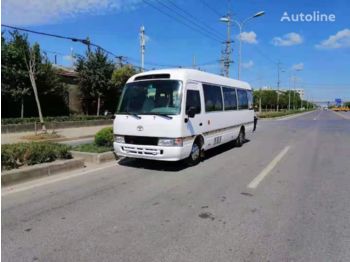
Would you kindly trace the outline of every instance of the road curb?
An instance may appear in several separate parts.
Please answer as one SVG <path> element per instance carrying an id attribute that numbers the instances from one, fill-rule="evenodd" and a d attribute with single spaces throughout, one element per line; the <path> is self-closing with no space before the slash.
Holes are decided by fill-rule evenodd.
<path id="1" fill-rule="evenodd" d="M 291 114 L 287 115 L 278 117 L 266 118 L 258 118 L 259 121 L 268 120 L 286 120 L 295 118 L 299 116 L 305 115 L 312 112 L 315 112 L 315 110 L 310 111 L 306 112 Z"/>
<path id="2" fill-rule="evenodd" d="M 57 174 L 62 172 L 69 171 L 80 168 L 84 168 L 84 159 L 79 159 L 59 160 L 49 163 L 38 164 L 36 165 L 2 172 L 1 177 L 1 185 L 6 186 L 25 181 L 46 176 Z"/>
<path id="3" fill-rule="evenodd" d="M 29 142 L 60 142 L 73 141 L 82 139 L 91 138 L 92 138 L 96 135 L 85 135 L 87 136 L 82 136 L 70 138 L 63 137 L 61 138 L 52 139 L 38 140 L 32 140 Z"/>
<path id="4" fill-rule="evenodd" d="M 117 158 L 117 157 L 114 152 L 110 151 L 111 152 L 97 153 L 86 152 L 76 151 L 70 151 L 72 154 L 74 158 L 80 158 L 84 160 L 86 162 L 98 164 L 103 163 L 109 161 L 116 160 Z"/>

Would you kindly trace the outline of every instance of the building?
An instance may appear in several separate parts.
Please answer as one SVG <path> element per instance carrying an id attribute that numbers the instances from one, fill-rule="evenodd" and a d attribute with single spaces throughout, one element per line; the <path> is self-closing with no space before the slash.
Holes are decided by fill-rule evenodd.
<path id="1" fill-rule="evenodd" d="M 78 75 L 76 71 L 74 69 L 61 66 L 54 64 L 54 68 L 56 69 L 56 73 L 60 78 L 67 86 L 68 92 L 68 105 L 70 112 L 77 114 L 81 114 L 83 113 L 82 104 L 82 100 L 80 91 L 78 85 Z"/>

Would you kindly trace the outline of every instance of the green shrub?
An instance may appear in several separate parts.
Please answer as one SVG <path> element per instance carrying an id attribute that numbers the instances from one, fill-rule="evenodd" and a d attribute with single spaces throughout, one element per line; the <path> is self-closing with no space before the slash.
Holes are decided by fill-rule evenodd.
<path id="1" fill-rule="evenodd" d="M 95 138 L 95 143 L 97 146 L 112 147 L 114 138 L 113 135 L 113 128 L 111 127 L 107 127 L 100 130 L 100 131 L 96 133 Z"/>
<path id="2" fill-rule="evenodd" d="M 70 147 L 66 145 L 47 142 L 32 142 L 30 143 L 21 143 L 2 145 L 1 152 L 1 162 L 3 170 L 7 170 L 27 165 L 33 165 L 41 163 L 51 162 L 57 159 L 69 159 L 73 157 L 69 151 Z"/>

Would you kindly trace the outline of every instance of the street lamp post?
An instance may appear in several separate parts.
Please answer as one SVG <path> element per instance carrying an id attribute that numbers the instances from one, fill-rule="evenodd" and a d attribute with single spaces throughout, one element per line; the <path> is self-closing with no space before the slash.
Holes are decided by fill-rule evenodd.
<path id="1" fill-rule="evenodd" d="M 293 107 L 294 111 L 296 109 L 295 104 L 295 100 L 296 84 L 296 72 L 302 71 L 302 69 L 295 69 L 293 75 L 294 75 L 293 78 L 293 89 L 294 87 L 293 92 Z M 290 100 L 290 93 L 289 95 L 289 102 Z M 290 105 L 290 102 L 289 103 Z"/>
<path id="2" fill-rule="evenodd" d="M 240 79 L 241 71 L 241 66 L 242 48 L 242 33 L 244 25 L 250 20 L 254 18 L 256 18 L 264 15 L 266 13 L 263 11 L 259 11 L 261 12 L 258 12 L 252 16 L 247 18 L 241 22 L 240 22 L 236 20 L 232 20 L 232 22 L 238 26 L 239 30 L 239 42 L 238 59 L 238 79 Z"/>

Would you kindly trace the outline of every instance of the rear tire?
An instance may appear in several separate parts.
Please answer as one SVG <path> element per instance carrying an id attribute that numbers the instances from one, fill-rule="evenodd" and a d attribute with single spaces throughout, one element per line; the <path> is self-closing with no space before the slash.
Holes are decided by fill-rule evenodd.
<path id="1" fill-rule="evenodd" d="M 190 166 L 194 166 L 198 164 L 201 160 L 201 146 L 198 140 L 195 140 L 192 146 L 191 152 L 189 156 L 186 160 L 187 165 Z"/>
<path id="2" fill-rule="evenodd" d="M 241 129 L 238 136 L 235 141 L 235 143 L 236 147 L 240 147 L 244 144 L 245 140 L 245 133 L 243 129 Z"/>

